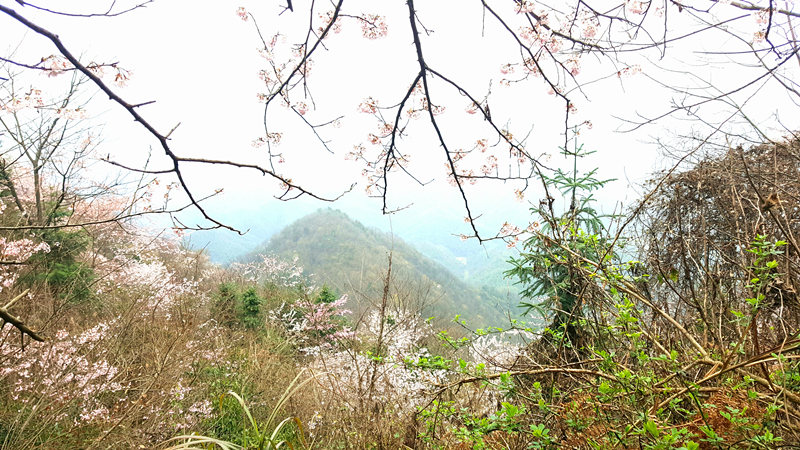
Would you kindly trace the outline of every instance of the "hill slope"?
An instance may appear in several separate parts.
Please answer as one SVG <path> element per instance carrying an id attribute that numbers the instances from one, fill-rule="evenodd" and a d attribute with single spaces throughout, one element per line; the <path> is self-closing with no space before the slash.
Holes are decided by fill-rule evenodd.
<path id="1" fill-rule="evenodd" d="M 265 252 L 286 259 L 297 258 L 307 273 L 314 274 L 318 282 L 327 284 L 340 292 L 354 293 L 358 292 L 379 297 L 387 266 L 388 256 L 392 252 L 392 269 L 398 282 L 404 282 L 416 291 L 430 289 L 429 297 L 436 300 L 430 311 L 425 313 L 445 318 L 460 314 L 473 325 L 500 323 L 504 314 L 516 301 L 507 299 L 493 290 L 477 289 L 466 284 L 441 265 L 424 256 L 418 251 L 401 240 L 383 232 L 366 227 L 338 211 L 328 209 L 318 211 L 296 221 L 272 237 L 266 244 L 242 259 L 250 260 Z"/>

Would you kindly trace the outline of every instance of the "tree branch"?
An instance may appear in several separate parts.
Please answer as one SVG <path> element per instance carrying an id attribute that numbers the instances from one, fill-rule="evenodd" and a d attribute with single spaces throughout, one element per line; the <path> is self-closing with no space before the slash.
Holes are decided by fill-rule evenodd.
<path id="1" fill-rule="evenodd" d="M 29 291 L 27 289 L 7 303 L 4 307 L 0 307 L 0 318 L 3 322 L 0 325 L 0 330 L 2 330 L 7 322 L 19 330 L 22 336 L 27 335 L 33 339 L 40 342 L 44 342 L 46 340 L 36 332 L 31 329 L 21 320 L 9 312 L 9 309 L 20 299 L 27 295 Z"/>

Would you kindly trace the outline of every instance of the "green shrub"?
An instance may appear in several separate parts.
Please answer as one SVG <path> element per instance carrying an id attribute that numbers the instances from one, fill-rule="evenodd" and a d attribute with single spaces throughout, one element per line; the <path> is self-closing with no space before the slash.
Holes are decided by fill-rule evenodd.
<path id="1" fill-rule="evenodd" d="M 254 329 L 263 325 L 263 316 L 261 309 L 262 300 L 257 293 L 255 288 L 251 287 L 241 295 L 241 305 L 240 322 L 247 328 Z"/>

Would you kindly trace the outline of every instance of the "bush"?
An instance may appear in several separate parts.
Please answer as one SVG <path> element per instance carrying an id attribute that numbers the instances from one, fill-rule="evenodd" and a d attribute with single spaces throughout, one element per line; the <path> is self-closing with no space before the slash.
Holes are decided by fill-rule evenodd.
<path id="1" fill-rule="evenodd" d="M 241 305 L 240 322 L 247 328 L 252 329 L 262 327 L 264 324 L 264 318 L 261 309 L 262 300 L 258 295 L 255 288 L 251 287 L 246 290 L 241 296 Z"/>

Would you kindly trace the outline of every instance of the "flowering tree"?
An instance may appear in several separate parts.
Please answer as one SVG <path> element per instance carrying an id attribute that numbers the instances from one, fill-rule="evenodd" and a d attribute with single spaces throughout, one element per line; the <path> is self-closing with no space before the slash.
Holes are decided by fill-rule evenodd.
<path id="1" fill-rule="evenodd" d="M 31 65 L 9 55 L 2 59 L 19 68 L 51 74 L 79 71 L 153 135 L 171 164 L 158 173 L 171 174 L 192 203 L 214 227 L 230 227 L 214 219 L 199 203 L 181 169 L 187 165 L 206 164 L 237 167 L 262 173 L 282 183 L 278 198 L 289 199 L 304 195 L 334 200 L 339 193 L 326 196 L 304 188 L 279 166 L 293 155 L 278 150 L 277 146 L 289 131 L 281 129 L 282 117 L 294 117 L 319 143 L 320 148 L 361 162 L 368 192 L 383 199 L 384 213 L 397 208 L 391 197 L 390 180 L 402 174 L 424 185 L 428 181 L 429 147 L 437 148 L 439 164 L 444 164 L 444 175 L 458 191 L 473 235 L 481 240 L 506 234 L 480 230 L 469 187 L 479 181 L 505 182 L 519 199 L 550 170 L 537 143 L 556 136 L 568 148 L 569 130 L 578 125 L 590 126 L 593 118 L 581 112 L 598 91 L 620 83 L 629 87 L 635 101 L 654 87 L 669 93 L 628 113 L 631 129 L 685 114 L 696 122 L 694 137 L 701 145 L 728 135 L 740 139 L 771 139 L 783 116 L 796 110 L 780 104 L 772 128 L 752 118 L 756 100 L 767 95 L 797 100 L 797 41 L 792 21 L 799 17 L 792 4 L 769 0 L 746 2 L 730 0 L 572 1 L 555 6 L 533 0 L 489 1 L 453 5 L 466 25 L 454 29 L 446 25 L 454 17 L 452 8 L 406 1 L 404 5 L 339 0 L 332 2 L 291 2 L 264 12 L 262 3 L 235 11 L 245 21 L 255 24 L 264 61 L 260 76 L 263 82 L 264 132 L 253 144 L 267 148 L 263 164 L 191 157 L 190 152 L 172 148 L 168 132 L 156 129 L 138 109 L 143 105 L 127 101 L 111 86 L 129 76 L 117 65 L 82 61 L 53 31 L 40 25 L 52 14 L 84 21 L 91 17 L 122 15 L 148 5 L 152 1 L 110 2 L 106 9 L 72 11 L 51 9 L 32 1 L 0 2 L 0 10 L 8 22 L 15 22 L 51 41 L 58 54 Z M 365 57 L 354 70 L 378 78 L 399 72 L 398 90 L 352 100 L 351 104 L 324 105 L 319 89 L 339 69 L 326 54 L 346 54 L 353 41 L 339 37 L 352 25 L 366 41 L 381 40 L 398 65 L 377 68 Z M 347 120 L 353 110 L 374 117 L 374 125 L 363 133 L 364 141 L 348 142 L 331 141 L 331 129 Z M 713 73 L 691 67 L 708 67 L 717 64 L 736 69 L 724 81 L 712 81 Z M 441 53 L 470 55 L 467 65 L 453 65 Z M 472 47 L 478 34 L 491 43 L 489 52 L 480 53 Z M 520 112 L 519 99 L 524 98 L 533 105 Z M 543 123 L 545 130 L 531 133 L 532 126 Z M 554 127 L 552 117 L 559 117 L 560 126 Z M 413 165 L 420 158 L 426 167 Z M 643 71 L 638 80 L 628 79 Z"/>
<path id="2" fill-rule="evenodd" d="M 109 232 L 107 225 L 112 224 L 118 228 L 132 217 L 165 210 L 149 205 L 153 181 L 141 177 L 133 188 L 124 185 L 122 180 L 115 176 L 90 176 L 87 171 L 97 160 L 95 153 L 100 140 L 99 133 L 85 123 L 85 100 L 81 89 L 86 80 L 76 75 L 69 82 L 66 92 L 51 99 L 46 90 L 32 87 L 23 90 L 24 77 L 4 64 L 0 69 L 6 70 L 5 82 L 0 81 L 0 235 L 0 273 L 4 306 L 0 314 L 4 324 L 8 322 L 33 339 L 41 340 L 42 336 L 31 330 L 11 309 L 20 299 L 32 297 L 47 291 L 63 300 L 90 296 L 93 264 L 84 257 L 97 238 Z M 33 287 L 33 283 L 48 286 L 43 290 L 34 289 L 20 293 L 26 287 Z M 57 73 L 60 66 L 50 66 L 50 73 Z"/>
<path id="3" fill-rule="evenodd" d="M 8 291 L 14 284 L 19 276 L 18 267 L 25 264 L 35 252 L 49 252 L 49 246 L 43 242 L 36 244 L 29 239 L 10 240 L 0 237 L 0 255 L 2 259 L 2 265 L 0 265 L 0 293 L 4 290 Z M 20 319 L 10 312 L 10 308 L 18 301 L 28 295 L 27 290 L 16 296 L 0 308 L 0 331 L 8 323 L 17 328 L 20 332 L 24 343 L 24 336 L 28 335 L 35 340 L 42 342 L 43 338 L 30 328 Z"/>

